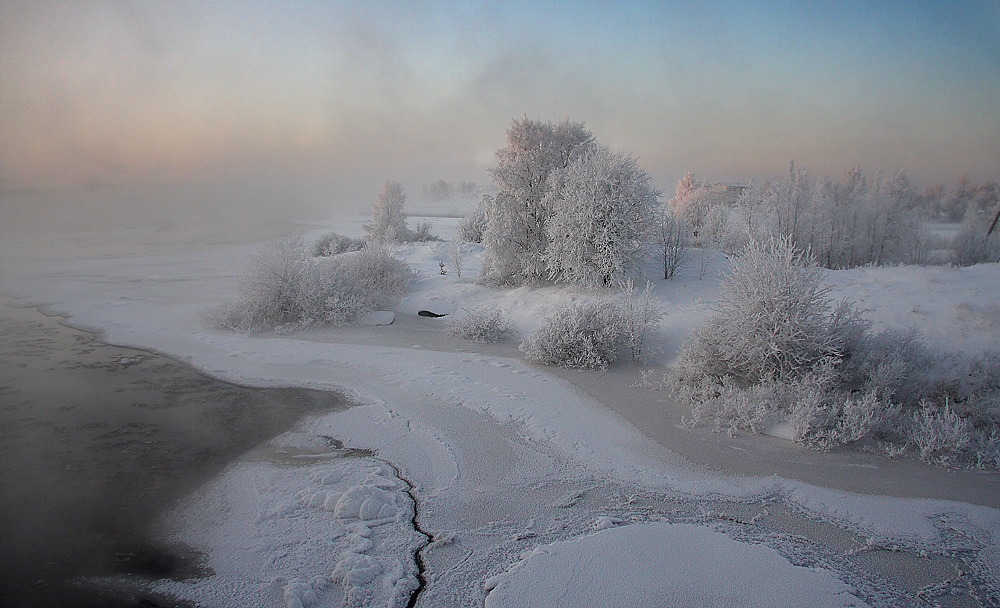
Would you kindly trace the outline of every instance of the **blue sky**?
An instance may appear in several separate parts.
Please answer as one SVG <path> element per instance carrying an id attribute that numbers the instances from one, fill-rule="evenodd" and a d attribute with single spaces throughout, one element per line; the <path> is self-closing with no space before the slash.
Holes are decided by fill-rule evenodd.
<path id="1" fill-rule="evenodd" d="M 837 175 L 858 163 L 866 171 L 907 169 L 920 186 L 950 181 L 966 170 L 978 181 L 1000 177 L 1000 2 L 648 2 L 227 2 L 64 2 L 0 0 L 0 175 L 7 190 L 137 187 L 168 184 L 267 183 L 270 192 L 337 202 L 371 198 L 384 178 L 401 179 L 410 191 L 438 179 L 482 181 L 512 117 L 584 121 L 601 142 L 636 155 L 662 189 L 669 191 L 686 168 L 713 180 L 767 179 L 783 172 L 791 159 L 815 173 Z"/>

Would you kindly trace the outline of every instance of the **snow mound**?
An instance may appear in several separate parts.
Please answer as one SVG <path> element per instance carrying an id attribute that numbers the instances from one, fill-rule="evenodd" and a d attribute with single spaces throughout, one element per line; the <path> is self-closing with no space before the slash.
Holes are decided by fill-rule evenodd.
<path id="1" fill-rule="evenodd" d="M 315 577 L 309 581 L 299 578 L 294 579 L 285 586 L 283 597 L 287 608 L 309 608 L 318 604 L 319 600 L 319 595 L 330 586 L 330 581 L 322 577 Z"/>
<path id="2" fill-rule="evenodd" d="M 170 516 L 174 539 L 205 551 L 213 576 L 182 581 L 160 580 L 151 585 L 156 590 L 209 607 L 279 605 L 289 608 L 327 608 L 340 605 L 367 607 L 405 606 L 418 584 L 414 550 L 424 539 L 412 525 L 413 508 L 409 497 L 393 469 L 369 458 L 350 458 L 304 466 L 282 466 L 264 461 L 241 461 L 227 469 L 222 476 L 202 488 Z M 292 433 L 284 438 L 292 444 L 309 440 L 310 434 Z M 273 604 L 261 599 L 273 597 Z"/>
<path id="3" fill-rule="evenodd" d="M 379 488 L 370 486 L 356 486 L 351 488 L 339 497 L 333 510 L 335 516 L 339 518 L 355 518 L 363 520 L 380 520 L 395 519 L 400 510 L 393 494 Z"/>
<path id="4" fill-rule="evenodd" d="M 332 580 L 348 585 L 359 586 L 368 584 L 381 574 L 381 567 L 375 558 L 365 554 L 349 552 L 338 563 L 331 576 Z"/>
<path id="5" fill-rule="evenodd" d="M 827 570 L 794 566 L 771 548 L 734 541 L 725 535 L 703 527 L 687 524 L 651 523 L 608 528 L 587 536 L 537 547 L 505 573 L 486 580 L 486 608 L 535 606 L 584 608 L 610 606 L 654 606 L 665 608 L 750 606 L 765 607 L 812 606 L 837 607 L 860 607 L 868 605 L 852 594 L 853 590 Z M 620 565 L 628 563 L 630 568 L 624 573 Z"/>

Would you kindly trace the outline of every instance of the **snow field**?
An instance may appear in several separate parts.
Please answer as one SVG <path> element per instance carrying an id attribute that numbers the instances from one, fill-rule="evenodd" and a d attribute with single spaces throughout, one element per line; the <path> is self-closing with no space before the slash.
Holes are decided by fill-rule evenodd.
<path id="1" fill-rule="evenodd" d="M 688 555 L 729 575 L 757 565 L 767 571 L 776 557 L 803 594 L 849 602 L 852 586 L 872 606 L 904 606 L 909 596 L 881 575 L 854 572 L 842 560 L 854 535 L 904 555 L 950 555 L 976 579 L 984 605 L 1000 594 L 1000 511 L 959 502 L 893 498 L 848 493 L 775 477 L 729 477 L 693 467 L 568 382 L 493 348 L 474 353 L 472 345 L 443 339 L 444 324 L 424 323 L 412 315 L 423 308 L 448 313 L 482 304 L 500 307 L 523 337 L 535 329 L 553 305 L 600 298 L 601 291 L 559 285 L 495 291 L 473 283 L 479 261 L 471 255 L 461 277 L 438 274 L 448 243 L 401 245 L 397 251 L 420 275 L 389 326 L 314 330 L 286 335 L 245 335 L 217 330 L 205 323 L 205 310 L 230 296 L 246 260 L 259 247 L 241 246 L 141 257 L 45 260 L 3 270 L 0 289 L 70 315 L 72 323 L 102 330 L 109 341 L 169 353 L 217 377 L 242 384 L 345 389 L 363 406 L 304 422 L 297 436 L 282 437 L 277 444 L 310 448 L 318 437 L 335 437 L 348 447 L 369 449 L 390 466 L 370 458 L 342 458 L 300 466 L 264 461 L 239 461 L 162 521 L 164 533 L 204 551 L 215 574 L 202 580 L 157 583 L 157 588 L 207 606 L 254 605 L 280 606 L 404 605 L 418 582 L 413 552 L 428 540 L 411 525 L 414 506 L 405 488 L 411 485 L 420 526 L 435 539 L 423 552 L 429 577 L 418 606 L 468 606 L 487 601 L 486 579 L 491 578 L 490 602 L 534 601 L 535 578 L 559 579 L 579 594 L 597 594 L 600 579 L 627 605 L 636 589 L 661 589 L 664 569 L 642 567 Z M 973 314 L 1000 300 L 1000 266 L 988 265 L 965 269 L 877 268 L 827 273 L 838 295 L 860 296 L 876 324 L 899 325 L 910 321 L 897 313 L 922 305 L 922 331 L 948 337 L 957 350 L 971 351 L 997 340 L 997 326 L 950 333 L 962 301 Z M 666 312 L 650 352 L 653 364 L 670 360 L 693 326 L 707 315 L 717 287 L 712 277 L 725 261 L 714 255 L 704 281 L 695 262 L 653 287 Z M 726 523 L 725 536 L 703 527 L 730 520 L 709 513 L 719 503 L 745 505 L 750 523 L 778 503 L 809 521 L 796 541 L 777 529 Z M 774 580 L 765 576 L 758 586 L 745 586 L 747 604 L 775 597 Z M 700 588 L 678 589 L 679 606 L 708 601 Z M 803 573 L 795 568 L 831 565 L 847 586 L 838 588 L 827 572 Z M 937 282 L 943 289 L 908 289 L 893 276 Z M 573 567 L 590 561 L 604 566 L 602 577 Z M 697 532 L 663 523 L 663 519 L 700 525 Z M 718 561 L 700 547 L 723 546 Z M 447 235 L 447 222 L 435 220 L 434 233 Z M 627 557 L 611 558 L 625 546 L 636 549 Z"/>

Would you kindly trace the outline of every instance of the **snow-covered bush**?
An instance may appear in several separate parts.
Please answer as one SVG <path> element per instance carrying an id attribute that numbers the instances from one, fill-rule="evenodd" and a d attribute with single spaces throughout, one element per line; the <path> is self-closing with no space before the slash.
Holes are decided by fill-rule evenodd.
<path id="1" fill-rule="evenodd" d="M 388 243 L 399 242 L 407 232 L 405 215 L 402 210 L 406 199 L 401 183 L 387 179 L 372 206 L 372 215 L 370 223 L 366 224 L 364 228 L 370 239 L 376 242 Z"/>
<path id="2" fill-rule="evenodd" d="M 493 343 L 502 339 L 504 335 L 512 326 L 511 322 L 505 318 L 499 308 L 488 306 L 480 306 L 468 312 L 466 316 L 453 318 L 448 324 L 447 329 L 449 336 L 470 340 L 479 343 Z"/>
<path id="3" fill-rule="evenodd" d="M 458 226 L 458 239 L 464 242 L 481 243 L 483 239 L 483 233 L 487 225 L 486 215 L 487 201 L 484 197 L 466 216 L 459 221 Z"/>
<path id="4" fill-rule="evenodd" d="M 343 257 L 336 269 L 336 277 L 344 293 L 354 292 L 367 300 L 372 310 L 388 308 L 396 304 L 406 292 L 415 277 L 414 273 L 406 262 L 398 258 L 386 247 L 369 245 L 362 251 Z"/>
<path id="5" fill-rule="evenodd" d="M 623 283 L 620 297 L 605 297 L 595 301 L 560 306 L 544 319 L 540 328 L 521 342 L 520 348 L 527 359 L 546 364 L 572 368 L 605 369 L 617 360 L 620 350 L 626 346 L 634 360 L 639 360 L 650 334 L 654 332 L 663 313 L 652 294 L 652 286 L 649 282 L 640 292 L 631 281 Z"/>
<path id="6" fill-rule="evenodd" d="M 1000 231 L 994 231 L 991 235 L 987 235 L 989 220 L 973 212 L 967 214 L 959 233 L 955 236 L 952 246 L 953 254 L 955 263 L 961 266 L 968 266 L 981 263 L 1000 262 Z"/>
<path id="7" fill-rule="evenodd" d="M 825 358 L 839 356 L 842 339 L 838 332 L 841 325 L 855 322 L 845 310 L 839 316 L 828 296 L 829 288 L 823 286 L 821 271 L 807 254 L 795 250 L 788 238 L 772 238 L 765 241 L 752 241 L 734 261 L 723 282 L 721 298 L 715 306 L 715 314 L 697 328 L 682 350 L 680 367 L 683 375 L 731 378 L 739 387 L 804 375 Z"/>
<path id="8" fill-rule="evenodd" d="M 622 285 L 623 294 L 618 303 L 620 313 L 622 330 L 625 344 L 629 347 L 633 360 L 638 361 L 642 355 L 643 347 L 648 337 L 656 328 L 662 316 L 662 311 L 652 295 L 652 285 L 647 282 L 645 288 L 640 292 L 631 280 Z"/>
<path id="9" fill-rule="evenodd" d="M 343 253 L 363 250 L 366 243 L 364 239 L 348 237 L 334 232 L 331 232 L 321 237 L 314 243 L 311 252 L 314 257 L 337 255 Z"/>
<path id="10" fill-rule="evenodd" d="M 550 365 L 557 365 L 570 368 L 605 369 L 617 359 L 619 349 L 624 344 L 624 332 L 622 327 L 620 307 L 611 298 L 580 304 L 569 304 L 561 306 L 548 316 L 537 330 L 521 342 L 520 349 L 528 360 Z"/>
<path id="11" fill-rule="evenodd" d="M 416 227 L 413 231 L 406 229 L 400 236 L 400 241 L 407 242 L 420 242 L 441 241 L 440 237 L 436 236 L 431 233 L 431 222 L 424 220 L 417 223 Z"/>
<path id="12" fill-rule="evenodd" d="M 912 413 L 913 424 L 909 435 L 918 449 L 920 458 L 923 462 L 947 466 L 960 459 L 971 444 L 971 427 L 968 421 L 958 416 L 947 403 L 943 408 L 934 408 L 926 404 L 919 411 Z"/>
<path id="13" fill-rule="evenodd" d="M 871 436 L 881 430 L 888 417 L 897 413 L 880 402 L 874 392 L 852 393 L 840 390 L 834 360 L 826 360 L 801 377 L 782 381 L 768 381 L 745 387 L 736 385 L 730 377 L 724 377 L 714 382 L 703 379 L 700 387 L 681 382 L 675 377 L 653 378 L 645 385 L 657 389 L 672 388 L 692 401 L 693 422 L 714 422 L 715 426 L 761 433 L 780 423 L 790 424 L 794 440 L 818 449 L 826 450 L 837 445 L 852 443 Z"/>
<path id="14" fill-rule="evenodd" d="M 215 313 L 215 322 L 223 327 L 240 331 L 305 327 L 316 324 L 339 324 L 351 322 L 364 313 L 394 305 L 405 292 L 414 277 L 411 269 L 401 260 L 392 256 L 384 247 L 368 246 L 364 250 L 331 257 L 313 257 L 308 255 L 300 238 L 279 241 L 254 258 L 240 282 L 238 299 L 223 306 Z"/>
<path id="15" fill-rule="evenodd" d="M 671 279 L 687 257 L 689 244 L 689 230 L 681 218 L 671 211 L 668 207 L 664 206 L 654 215 L 653 236 L 656 254 L 662 262 L 663 267 L 664 279 Z"/>
<path id="16" fill-rule="evenodd" d="M 651 179 L 632 157 L 597 146 L 564 169 L 553 172 L 550 177 L 551 187 L 543 201 L 543 207 L 550 209 L 552 214 L 545 227 L 548 242 L 543 257 L 551 279 L 591 286 L 609 286 L 628 279 L 641 269 L 653 211 L 660 193 L 651 184 Z"/>
<path id="17" fill-rule="evenodd" d="M 930 397 L 921 401 L 922 409 L 913 416 L 917 424 L 912 430 L 915 436 L 911 437 L 917 445 L 945 446 L 944 451 L 939 446 L 921 450 L 931 462 L 939 464 L 943 455 L 948 464 L 983 469 L 1000 469 L 1000 352 L 988 351 L 977 357 L 953 356 L 947 358 L 929 378 Z M 934 439 L 934 430 L 947 431 L 946 435 L 952 435 L 955 427 L 968 431 L 969 437 L 968 443 L 946 439 Z M 946 446 L 956 446 L 964 443 L 965 447 L 960 453 Z M 958 423 L 953 419 L 957 416 L 964 422 Z"/>
<path id="18" fill-rule="evenodd" d="M 243 331 L 250 331 L 264 327 L 276 327 L 296 321 L 300 314 L 299 301 L 305 279 L 307 255 L 301 239 L 297 238 L 280 239 L 259 254 L 252 257 L 248 268 L 240 280 L 238 286 L 239 297 L 235 302 L 221 307 L 215 314 L 215 320 L 220 326 Z"/>
<path id="19" fill-rule="evenodd" d="M 714 314 L 698 327 L 685 345 L 674 369 L 663 379 L 647 374 L 643 385 L 656 389 L 672 389 L 692 404 L 693 420 L 760 433 L 779 423 L 789 424 L 795 440 L 822 450 L 870 439 L 896 455 L 913 444 L 923 461 L 939 465 L 985 468 L 1000 467 L 1000 354 L 990 353 L 974 358 L 940 356 L 923 345 L 915 331 L 887 330 L 875 333 L 848 303 L 835 305 L 826 298 L 815 263 L 802 253 L 796 253 L 788 238 L 752 243 L 733 263 Z"/>
<path id="20" fill-rule="evenodd" d="M 859 440 L 877 429 L 883 420 L 881 394 L 892 394 L 900 382 L 899 376 L 912 368 L 909 357 L 898 369 L 884 368 L 878 354 L 879 339 L 869 337 L 868 326 L 847 303 L 835 305 L 827 296 L 829 289 L 823 286 L 821 271 L 808 254 L 795 250 L 788 237 L 751 242 L 736 259 L 726 275 L 714 314 L 698 327 L 685 344 L 673 374 L 683 394 L 694 404 L 694 418 L 759 431 L 779 420 L 790 419 L 799 441 L 825 447 Z M 840 374 L 849 368 L 849 382 Z M 861 393 L 851 395 L 848 386 Z"/>
<path id="21" fill-rule="evenodd" d="M 448 245 L 447 252 L 449 262 L 457 277 L 461 279 L 463 270 L 465 266 L 465 242 L 458 238 L 453 238 Z"/>

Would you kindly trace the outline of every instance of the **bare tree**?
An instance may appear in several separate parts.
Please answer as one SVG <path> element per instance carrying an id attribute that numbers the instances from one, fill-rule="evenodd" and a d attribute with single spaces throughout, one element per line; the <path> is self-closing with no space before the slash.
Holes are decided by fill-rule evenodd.
<path id="1" fill-rule="evenodd" d="M 688 229 L 683 220 L 674 213 L 665 205 L 659 211 L 656 216 L 653 231 L 656 247 L 663 264 L 664 279 L 671 279 L 676 271 L 685 260 L 687 256 L 689 244 L 689 236 Z"/>

